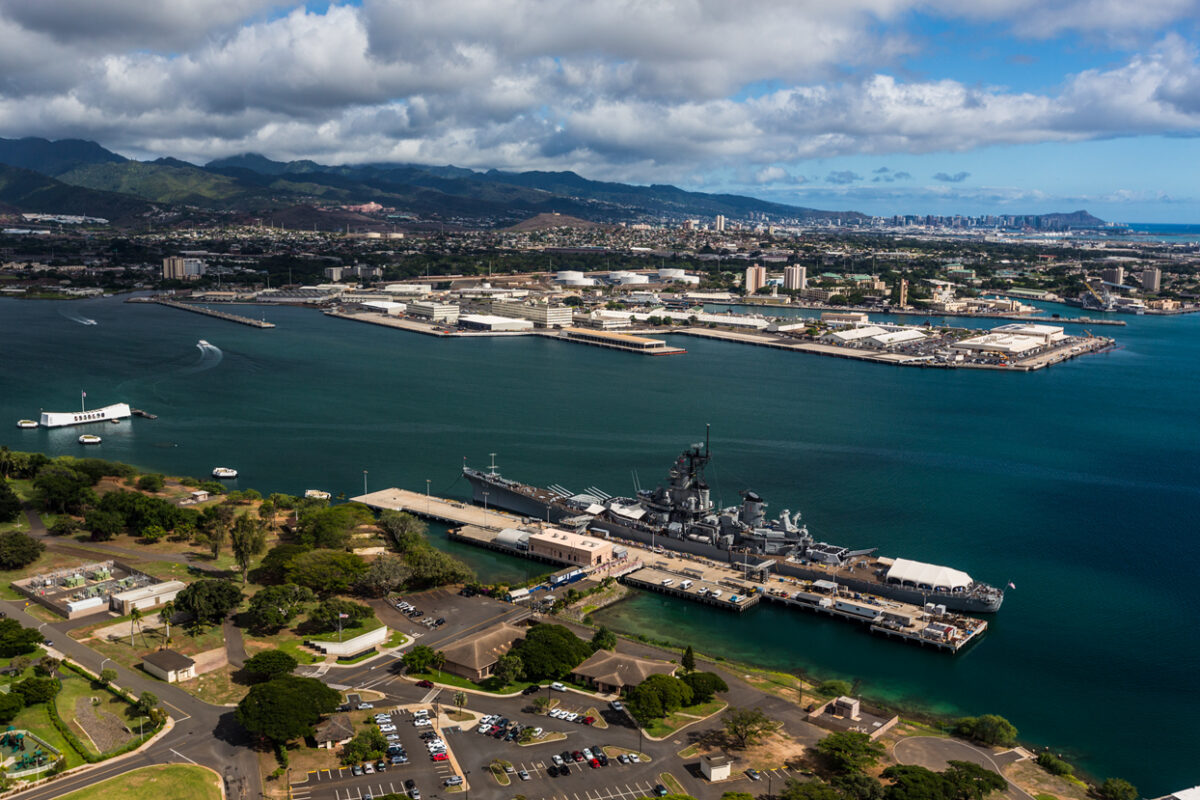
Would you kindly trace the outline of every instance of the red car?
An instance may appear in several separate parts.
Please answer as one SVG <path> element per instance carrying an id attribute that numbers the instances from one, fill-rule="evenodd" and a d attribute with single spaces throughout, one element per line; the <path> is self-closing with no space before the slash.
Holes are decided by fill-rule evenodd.
<path id="1" fill-rule="evenodd" d="M 583 717 L 583 723 L 587 725 L 591 725 L 595 722 L 595 718 L 591 716 Z"/>
<path id="2" fill-rule="evenodd" d="M 583 755 L 581 751 L 575 751 L 571 754 L 575 762 L 582 762 L 584 759 Z"/>
<path id="3" fill-rule="evenodd" d="M 428 680 L 421 680 L 416 683 L 417 687 L 426 688 L 433 688 L 434 684 Z"/>
<path id="4" fill-rule="evenodd" d="M 436 762 L 444 761 L 448 760 L 448 755 L 444 752 L 439 752 L 432 755 L 432 760 Z"/>
<path id="5" fill-rule="evenodd" d="M 592 758 L 589 763 L 590 767 L 594 769 L 601 767 L 599 760 L 595 758 Z"/>

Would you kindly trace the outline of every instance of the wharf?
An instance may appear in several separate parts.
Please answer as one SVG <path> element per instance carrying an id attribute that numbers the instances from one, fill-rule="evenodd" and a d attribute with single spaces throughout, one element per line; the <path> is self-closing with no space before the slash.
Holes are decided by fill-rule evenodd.
<path id="1" fill-rule="evenodd" d="M 156 298 L 150 301 L 160 305 L 205 315 L 261 329 L 267 329 L 276 327 L 274 323 L 270 323 L 263 320 L 257 320 L 221 311 L 217 311 L 201 306 L 177 302 L 159 298 Z"/>
<path id="2" fill-rule="evenodd" d="M 420 517 L 453 524 L 474 526 L 481 529 L 493 531 L 516 527 L 524 523 L 524 519 L 506 512 L 482 508 L 469 504 L 395 488 L 390 488 L 351 498 L 351 502 L 358 502 L 377 510 L 405 511 Z"/>
<path id="3" fill-rule="evenodd" d="M 744 302 L 715 302 L 710 305 L 751 307 L 756 309 L 789 308 L 838 313 L 856 312 L 933 318 L 950 317 L 969 319 L 993 319 L 1012 320 L 1033 323 L 1058 324 L 1081 324 L 1127 326 L 1125 320 L 1114 320 L 1085 317 L 1074 318 L 1058 317 L 1050 317 L 1028 314 L 944 312 L 927 309 L 881 309 L 877 307 L 849 306 L 828 306 L 808 304 L 781 304 Z"/>
<path id="4" fill-rule="evenodd" d="M 754 585 L 727 576 L 707 575 L 714 569 L 684 568 L 677 572 L 655 566 L 648 566 L 623 576 L 620 581 L 637 588 L 666 594 L 717 607 L 740 612 L 757 605 L 762 597 Z M 649 550 L 643 557 L 652 558 Z"/>

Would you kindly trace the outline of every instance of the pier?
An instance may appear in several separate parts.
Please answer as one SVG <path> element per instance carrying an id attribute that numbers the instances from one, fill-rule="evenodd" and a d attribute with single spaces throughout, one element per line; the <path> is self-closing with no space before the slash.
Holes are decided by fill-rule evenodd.
<path id="1" fill-rule="evenodd" d="M 591 574 L 613 574 L 629 586 L 735 612 L 743 612 L 765 601 L 865 625 L 871 633 L 955 654 L 982 636 L 987 628 L 987 621 L 955 613 L 936 613 L 934 605 L 922 607 L 849 589 L 833 580 L 807 580 L 763 573 L 752 579 L 749 571 L 737 564 L 722 564 L 710 559 L 606 536 L 601 537 L 625 549 L 620 559 L 595 567 Z M 560 565 L 573 563 L 536 554 L 500 533 L 505 529 L 536 530 L 545 524 L 509 513 L 394 487 L 350 499 L 378 510 L 405 511 L 421 517 L 460 526 L 449 531 L 450 539 L 519 557 Z"/>
<path id="2" fill-rule="evenodd" d="M 275 324 L 261 320 L 257 320 L 221 311 L 217 311 L 200 306 L 177 302 L 160 298 L 156 298 L 151 301 L 160 305 L 218 318 L 224 320 L 262 329 L 275 328 Z"/>
<path id="3" fill-rule="evenodd" d="M 1010 313 L 995 313 L 941 312 L 928 309 L 913 309 L 883 308 L 864 306 L 842 306 L 836 307 L 805 304 L 786 304 L 739 301 L 711 302 L 710 305 L 729 306 L 741 306 L 762 309 L 784 309 L 788 308 L 840 313 L 851 312 L 860 312 L 877 315 L 881 314 L 924 317 L 928 319 L 947 317 L 970 319 L 996 319 L 1049 324 L 1079 324 L 1125 326 L 1128 324 L 1123 320 L 1100 319 L 1088 317 L 1069 318 L 1065 317 L 1048 317 L 1039 315 Z"/>
<path id="4" fill-rule="evenodd" d="M 527 522 L 524 518 L 506 512 L 483 508 L 469 504 L 396 488 L 395 487 L 351 498 L 351 502 L 357 502 L 377 510 L 405 511 L 420 517 L 457 525 L 467 525 L 489 531 L 497 532 L 505 528 L 514 528 Z"/>

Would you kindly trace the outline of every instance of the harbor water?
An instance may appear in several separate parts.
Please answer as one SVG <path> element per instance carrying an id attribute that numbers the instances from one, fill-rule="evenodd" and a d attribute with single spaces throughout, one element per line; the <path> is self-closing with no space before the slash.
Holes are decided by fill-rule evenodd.
<path id="1" fill-rule="evenodd" d="M 278 326 L 265 331 L 168 308 L 109 299 L 68 302 L 0 300 L 0 443 L 13 449 L 112 458 L 170 474 L 205 476 L 218 464 L 239 469 L 239 487 L 296 493 L 312 488 L 348 495 L 393 486 L 466 499 L 460 464 L 486 465 L 493 451 L 502 473 L 529 482 L 626 494 L 661 481 L 675 455 L 712 425 L 713 460 L 709 475 L 714 498 L 731 506 L 746 487 L 762 493 L 772 513 L 798 510 L 818 539 L 957 567 L 995 585 L 1015 584 L 983 640 L 957 657 L 869 636 L 854 626 L 765 605 L 738 616 L 662 596 L 641 596 L 599 613 L 600 620 L 624 631 L 693 645 L 703 652 L 860 681 L 863 692 L 950 714 L 1004 714 L 1035 744 L 1053 745 L 1098 777 L 1124 776 L 1150 797 L 1200 782 L 1194 766 L 1194 720 L 1200 717 L 1200 641 L 1192 623 L 1200 553 L 1194 525 L 1200 501 L 1200 316 L 1126 317 L 1127 328 L 1104 328 L 1120 348 L 1032 373 L 898 368 L 685 337 L 670 337 L 689 353 L 668 359 L 649 359 L 537 337 L 445 340 L 336 319 L 299 308 L 241 309 Z M 15 421 L 49 410 L 74 411 L 84 390 L 89 406 L 125 402 L 159 416 L 95 427 L 104 444 L 83 450 L 73 428 L 19 430 Z M 482 552 L 467 556 L 486 579 L 537 574 L 537 566 Z"/>

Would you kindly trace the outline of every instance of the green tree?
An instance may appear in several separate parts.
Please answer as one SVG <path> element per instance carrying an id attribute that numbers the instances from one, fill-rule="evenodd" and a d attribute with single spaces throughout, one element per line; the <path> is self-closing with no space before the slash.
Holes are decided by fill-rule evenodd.
<path id="1" fill-rule="evenodd" d="M 744 792 L 728 791 L 721 794 L 721 800 L 754 800 L 754 796 L 752 794 Z"/>
<path id="2" fill-rule="evenodd" d="M 165 638 L 167 642 L 171 641 L 170 627 L 176 610 L 175 601 L 164 601 L 159 610 L 159 619 L 166 626 Z"/>
<path id="3" fill-rule="evenodd" d="M 159 698 L 153 693 L 149 691 L 143 691 L 139 696 L 134 708 L 141 714 L 153 717 L 155 711 L 159 705 Z"/>
<path id="4" fill-rule="evenodd" d="M 1119 778 L 1108 778 L 1097 788 L 1096 793 L 1101 800 L 1137 800 L 1139 794 L 1136 788 L 1129 782 Z"/>
<path id="5" fill-rule="evenodd" d="M 360 557 L 354 554 L 329 550 L 318 549 L 299 554 L 292 559 L 286 571 L 288 581 L 308 588 L 322 596 L 343 593 L 349 590 L 367 570 L 366 562 Z"/>
<path id="6" fill-rule="evenodd" d="M 141 538 L 148 543 L 154 543 L 159 541 L 167 536 L 167 531 L 161 526 L 156 524 L 152 524 L 147 526 L 140 531 Z"/>
<path id="7" fill-rule="evenodd" d="M 230 581 L 222 579 L 201 579 L 190 584 L 178 593 L 174 601 L 176 609 L 190 617 L 190 625 L 198 630 L 209 624 L 220 624 L 228 614 L 239 605 L 242 599 L 242 592 Z"/>
<path id="8" fill-rule="evenodd" d="M 297 527 L 296 538 L 299 543 L 322 549 L 343 549 L 348 544 L 351 532 L 356 527 L 373 521 L 373 514 L 368 508 L 356 503 L 349 503 L 341 505 L 321 508 L 310 508 L 300 512 Z"/>
<path id="9" fill-rule="evenodd" d="M 853 689 L 850 683 L 843 680 L 828 680 L 820 683 L 816 689 L 819 694 L 829 697 L 848 696 L 852 693 Z"/>
<path id="10" fill-rule="evenodd" d="M 860 772 L 876 764 L 885 751 L 883 745 L 871 739 L 867 734 L 853 731 L 845 731 L 830 734 L 817 743 L 817 750 L 825 759 L 833 771 L 839 773 Z"/>
<path id="11" fill-rule="evenodd" d="M 289 653 L 279 650 L 264 650 L 245 660 L 244 669 L 257 681 L 266 681 L 281 675 L 289 674 L 297 667 L 299 662 Z"/>
<path id="12" fill-rule="evenodd" d="M 117 671 L 112 668 L 106 668 L 101 670 L 98 681 L 101 686 L 107 686 L 113 683 L 117 679 L 118 675 Z"/>
<path id="13" fill-rule="evenodd" d="M 462 561 L 427 544 L 411 549 L 403 556 L 411 572 L 407 587 L 413 590 L 418 590 L 451 584 L 464 583 L 474 579 L 474 572 Z"/>
<path id="14" fill-rule="evenodd" d="M 317 679 L 285 675 L 253 686 L 237 707 L 234 718 L 248 731 L 280 745 L 301 737 L 312 735 L 314 726 L 322 716 L 334 710 L 340 702 L 340 694 Z"/>
<path id="15" fill-rule="evenodd" d="M 0 523 L 14 521 L 21 515 L 21 501 L 12 488 L 6 479 L 0 479 Z"/>
<path id="16" fill-rule="evenodd" d="M 510 652 L 499 657 L 493 670 L 493 675 L 498 683 L 502 686 L 510 684 L 519 678 L 523 672 L 524 665 L 519 655 Z"/>
<path id="17" fill-rule="evenodd" d="M 626 705 L 634 719 L 644 726 L 655 719 L 661 718 L 691 703 L 692 699 L 692 690 L 684 681 L 669 675 L 658 674 L 652 675 L 630 690 Z"/>
<path id="18" fill-rule="evenodd" d="M 468 699 L 466 693 L 462 691 L 456 691 L 454 695 L 453 701 L 456 707 L 460 710 L 467 705 Z"/>
<path id="19" fill-rule="evenodd" d="M 370 607 L 339 598 L 330 598 L 322 601 L 308 614 L 308 622 L 319 631 L 336 631 L 339 627 L 339 622 L 342 627 L 352 627 L 360 621 L 372 617 L 374 612 Z"/>
<path id="20" fill-rule="evenodd" d="M 956 800 L 983 800 L 993 793 L 1006 789 L 1008 785 L 1006 780 L 997 773 L 972 762 L 956 760 L 949 760 L 947 769 L 942 772 L 951 796 Z"/>
<path id="21" fill-rule="evenodd" d="M 0 658 L 10 658 L 34 652 L 43 640 L 43 636 L 36 630 L 22 627 L 16 620 L 9 618 L 2 618 L 0 622 Z"/>
<path id="22" fill-rule="evenodd" d="M 407 671 L 419 673 L 428 671 L 437 661 L 437 652 L 425 645 L 415 645 L 401 657 L 401 661 Z"/>
<path id="23" fill-rule="evenodd" d="M 142 618 L 142 612 L 138 607 L 134 606 L 132 609 L 130 614 L 131 648 L 135 646 L 135 637 L 140 627 L 140 622 Z"/>
<path id="24" fill-rule="evenodd" d="M 1016 744 L 1018 731 L 1009 721 L 997 715 L 986 714 L 979 717 L 967 717 L 959 719 L 955 726 L 955 734 L 989 746 L 1011 746 Z"/>
<path id="25" fill-rule="evenodd" d="M 860 772 L 855 772 L 837 776 L 831 782 L 832 786 L 840 792 L 845 800 L 882 800 L 884 792 L 883 786 L 874 777 Z"/>
<path id="26" fill-rule="evenodd" d="M 16 691 L 7 693 L 0 693 L 0 723 L 10 723 L 20 712 L 25 707 L 25 703 L 23 695 Z"/>
<path id="27" fill-rule="evenodd" d="M 63 463 L 54 462 L 41 467 L 32 482 L 40 506 L 47 511 L 57 513 L 77 512 L 88 498 L 90 487 L 95 483 L 88 476 Z"/>
<path id="28" fill-rule="evenodd" d="M 894 765 L 883 770 L 882 776 L 890 781 L 884 792 L 885 800 L 953 800 L 948 783 L 942 775 L 924 767 L 912 765 Z"/>
<path id="29" fill-rule="evenodd" d="M 29 706 L 47 702 L 53 699 L 61 689 L 61 683 L 58 679 L 51 677 L 30 677 L 12 685 L 12 691 L 19 693 L 22 697 L 25 705 Z"/>
<path id="30" fill-rule="evenodd" d="M 690 672 L 694 671 L 696 667 L 695 662 L 695 654 L 692 646 L 689 644 L 681 658 L 680 665 L 685 672 Z"/>
<path id="31" fill-rule="evenodd" d="M 387 742 L 383 734 L 376 728 L 369 728 L 359 732 L 351 741 L 344 745 L 341 757 L 342 763 L 349 765 L 360 763 L 364 761 L 373 761 L 383 758 L 387 748 Z"/>
<path id="32" fill-rule="evenodd" d="M 84 525 L 90 532 L 92 541 L 109 541 L 124 530 L 124 521 L 120 514 L 99 509 L 93 509 L 86 513 L 84 519 Z"/>
<path id="33" fill-rule="evenodd" d="M 308 604 L 316 599 L 314 594 L 310 589 L 292 584 L 284 584 L 276 586 L 268 586 L 258 592 L 250 599 L 248 609 L 245 616 L 251 629 L 260 632 L 274 633 L 283 628 Z"/>
<path id="34" fill-rule="evenodd" d="M 47 531 L 54 536 L 68 536 L 73 535 L 81 529 L 80 522 L 69 516 L 64 515 L 56 518 Z"/>
<path id="35" fill-rule="evenodd" d="M 233 525 L 231 535 L 231 544 L 234 557 L 242 574 L 242 582 L 246 583 L 248 570 L 254 556 L 262 554 L 266 548 L 266 532 L 258 521 L 254 520 L 247 514 L 243 514 L 236 519 Z"/>
<path id="36" fill-rule="evenodd" d="M 389 510 L 382 513 L 377 524 L 388 537 L 397 551 L 401 553 L 405 553 L 414 548 L 426 544 L 425 535 L 427 531 L 427 527 L 425 523 L 415 516 L 406 512 L 398 512 Z"/>
<path id="37" fill-rule="evenodd" d="M 356 585 L 356 591 L 365 596 L 372 597 L 382 597 L 393 591 L 400 589 L 408 581 L 412 574 L 412 570 L 402 558 L 391 555 L 381 555 L 369 564 L 365 573 L 361 576 Z"/>
<path id="38" fill-rule="evenodd" d="M 276 529 L 276 506 L 270 499 L 262 501 L 258 509 L 258 516 L 274 533 Z"/>
<path id="39" fill-rule="evenodd" d="M 615 650 L 617 643 L 617 638 L 615 634 L 606 627 L 602 626 L 595 632 L 591 641 L 592 645 L 595 650 Z"/>
<path id="40" fill-rule="evenodd" d="M 737 747 L 743 748 L 756 743 L 777 727 L 777 723 L 772 720 L 758 708 L 750 709 L 734 708 L 727 711 L 722 718 L 722 727 L 727 735 Z"/>
<path id="41" fill-rule="evenodd" d="M 1050 774 L 1061 776 L 1069 775 L 1073 773 L 1073 769 L 1070 764 L 1048 751 L 1043 751 L 1037 755 L 1037 763 Z"/>
<path id="42" fill-rule="evenodd" d="M 524 639 L 518 641 L 510 651 L 519 657 L 523 665 L 523 676 L 526 680 L 535 681 L 546 679 L 560 679 L 593 653 L 589 643 L 579 638 L 569 629 L 561 625 L 541 623 L 529 628 Z"/>
<path id="43" fill-rule="evenodd" d="M 266 554 L 254 572 L 253 582 L 268 585 L 284 583 L 287 579 L 287 572 L 295 558 L 312 549 L 303 545 L 291 543 L 284 543 L 272 547 Z"/>
<path id="44" fill-rule="evenodd" d="M 45 544 L 39 540 L 18 531 L 9 531 L 0 534 L 0 569 L 7 570 L 20 569 L 36 561 L 45 550 Z"/>
<path id="45" fill-rule="evenodd" d="M 842 795 L 829 785 L 818 779 L 801 782 L 794 779 L 789 779 L 779 794 L 780 800 L 843 800 Z"/>
<path id="46" fill-rule="evenodd" d="M 683 676 L 682 680 L 691 688 L 693 694 L 692 703 L 695 704 L 712 702 L 717 692 L 727 692 L 729 688 L 726 683 L 718 674 L 709 672 L 689 672 Z"/>
<path id="47" fill-rule="evenodd" d="M 153 493 L 162 491 L 164 487 L 164 480 L 162 475 L 158 474 L 147 474 L 139 478 L 136 485 L 137 489 L 144 492 L 149 492 Z"/>

